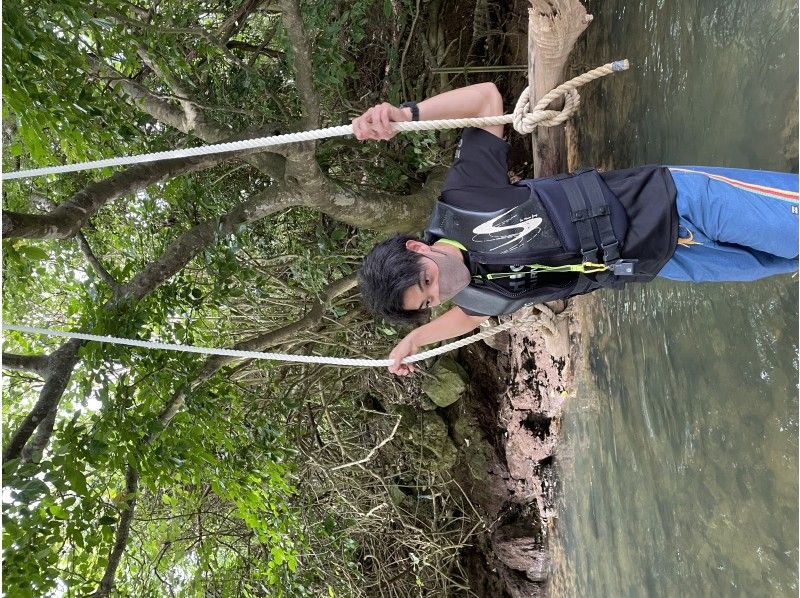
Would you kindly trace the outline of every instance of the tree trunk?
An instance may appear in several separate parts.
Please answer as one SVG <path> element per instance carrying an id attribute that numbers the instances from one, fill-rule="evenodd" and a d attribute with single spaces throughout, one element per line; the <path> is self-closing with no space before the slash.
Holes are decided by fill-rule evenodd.
<path id="1" fill-rule="evenodd" d="M 576 40 L 592 20 L 579 0 L 531 0 L 532 6 L 529 10 L 528 57 L 529 65 L 529 81 L 532 89 L 531 96 L 531 105 L 563 81 L 563 73 L 566 62 Z M 553 127 L 538 127 L 532 135 L 533 169 L 535 177 L 551 176 L 565 171 L 567 166 L 564 124 Z M 550 106 L 555 109 L 562 108 L 553 104 Z"/>

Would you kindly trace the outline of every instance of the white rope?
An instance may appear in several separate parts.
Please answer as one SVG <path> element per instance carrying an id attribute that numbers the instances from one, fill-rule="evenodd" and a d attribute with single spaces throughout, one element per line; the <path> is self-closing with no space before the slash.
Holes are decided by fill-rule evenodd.
<path id="1" fill-rule="evenodd" d="M 2 173 L 2 180 L 21 179 L 60 173 L 80 171 L 107 167 L 152 162 L 173 159 L 232 152 L 255 148 L 263 148 L 341 136 L 352 135 L 352 124 L 334 127 L 216 144 L 197 147 L 105 159 L 87 162 Z M 479 127 L 512 123 L 513 115 L 505 115 L 482 118 L 434 120 L 411 122 L 396 122 L 390 123 L 395 131 L 411 131 L 458 128 L 474 126 Z"/>
<path id="2" fill-rule="evenodd" d="M 574 78 L 551 91 L 542 97 L 531 112 L 527 87 L 522 93 L 515 108 L 514 114 L 477 118 L 431 120 L 412 122 L 391 122 L 392 128 L 397 132 L 447 129 L 496 125 L 513 124 L 515 129 L 522 134 L 531 133 L 536 126 L 555 126 L 563 123 L 574 113 L 579 104 L 578 87 L 590 81 L 614 72 L 625 70 L 629 67 L 627 59 L 606 64 Z M 352 135 L 352 124 L 334 127 L 189 148 L 105 159 L 87 162 L 1 173 L 0 177 L 4 180 L 20 179 L 100 168 L 240 151 L 245 149 L 262 148 L 347 135 Z M 561 96 L 565 97 L 565 107 L 560 111 L 546 109 L 550 102 Z"/>
<path id="3" fill-rule="evenodd" d="M 301 355 L 200 347 L 189 345 L 166 343 L 84 333 L 63 331 L 3 323 L 1 329 L 26 333 L 146 348 L 231 357 L 236 358 L 252 359 L 359 367 L 387 367 L 395 362 L 391 359 L 374 359 L 340 358 L 310 355 Z M 411 363 L 423 360 L 478 341 L 525 322 L 525 319 L 510 320 L 476 334 L 439 347 L 404 358 L 402 363 Z"/>

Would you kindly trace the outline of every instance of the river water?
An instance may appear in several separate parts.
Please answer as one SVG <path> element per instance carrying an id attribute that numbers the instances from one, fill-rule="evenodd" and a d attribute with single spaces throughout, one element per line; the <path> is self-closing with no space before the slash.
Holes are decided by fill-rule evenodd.
<path id="1" fill-rule="evenodd" d="M 561 482 L 561 504 L 553 538 L 556 568 L 549 594 L 556 596 L 798 596 L 798 280 L 787 275 L 749 284 L 688 285 L 663 281 L 595 295 L 584 337 L 587 368 L 575 399 L 566 408 L 557 460 Z M 797 171 L 797 6 L 790 1 L 607 0 L 586 3 L 595 20 L 578 46 L 574 72 L 617 58 L 629 57 L 635 68 L 586 89 L 579 129 L 583 163 L 621 168 L 643 163 L 704 164 Z"/>

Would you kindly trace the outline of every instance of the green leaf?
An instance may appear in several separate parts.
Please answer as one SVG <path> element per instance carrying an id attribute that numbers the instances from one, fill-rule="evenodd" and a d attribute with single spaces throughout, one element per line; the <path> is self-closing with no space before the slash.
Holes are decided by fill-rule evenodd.
<path id="1" fill-rule="evenodd" d="M 85 475 L 72 464 L 68 464 L 65 468 L 64 474 L 76 494 L 80 496 L 84 496 L 88 495 L 88 490 Z"/>
<path id="2" fill-rule="evenodd" d="M 18 245 L 17 248 L 18 253 L 22 255 L 31 260 L 40 261 L 44 261 L 49 259 L 50 257 L 47 252 L 37 247 L 26 245 Z"/>
<path id="3" fill-rule="evenodd" d="M 19 495 L 20 501 L 30 503 L 43 496 L 49 494 L 49 488 L 46 483 L 38 479 L 34 478 L 25 483 L 20 489 Z"/>
<path id="4" fill-rule="evenodd" d="M 54 516 L 59 519 L 67 519 L 69 515 L 67 511 L 60 505 L 56 504 L 53 504 L 48 507 L 49 512 Z"/>

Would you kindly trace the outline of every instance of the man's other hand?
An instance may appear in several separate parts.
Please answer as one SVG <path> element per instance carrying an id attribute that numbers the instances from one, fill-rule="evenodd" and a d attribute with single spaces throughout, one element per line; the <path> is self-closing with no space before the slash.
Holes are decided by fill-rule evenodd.
<path id="1" fill-rule="evenodd" d="M 412 333 L 402 339 L 389 354 L 389 358 L 394 360 L 394 363 L 388 367 L 389 372 L 394 374 L 404 376 L 416 370 L 414 365 L 401 363 L 402 359 L 416 353 L 419 348 L 412 339 Z"/>
<path id="2" fill-rule="evenodd" d="M 369 109 L 362 115 L 352 120 L 353 132 L 356 138 L 363 141 L 371 139 L 380 140 L 388 140 L 395 136 L 396 132 L 392 128 L 390 123 L 395 122 L 405 122 L 411 120 L 410 110 L 398 108 L 389 103 L 385 102 Z"/>

